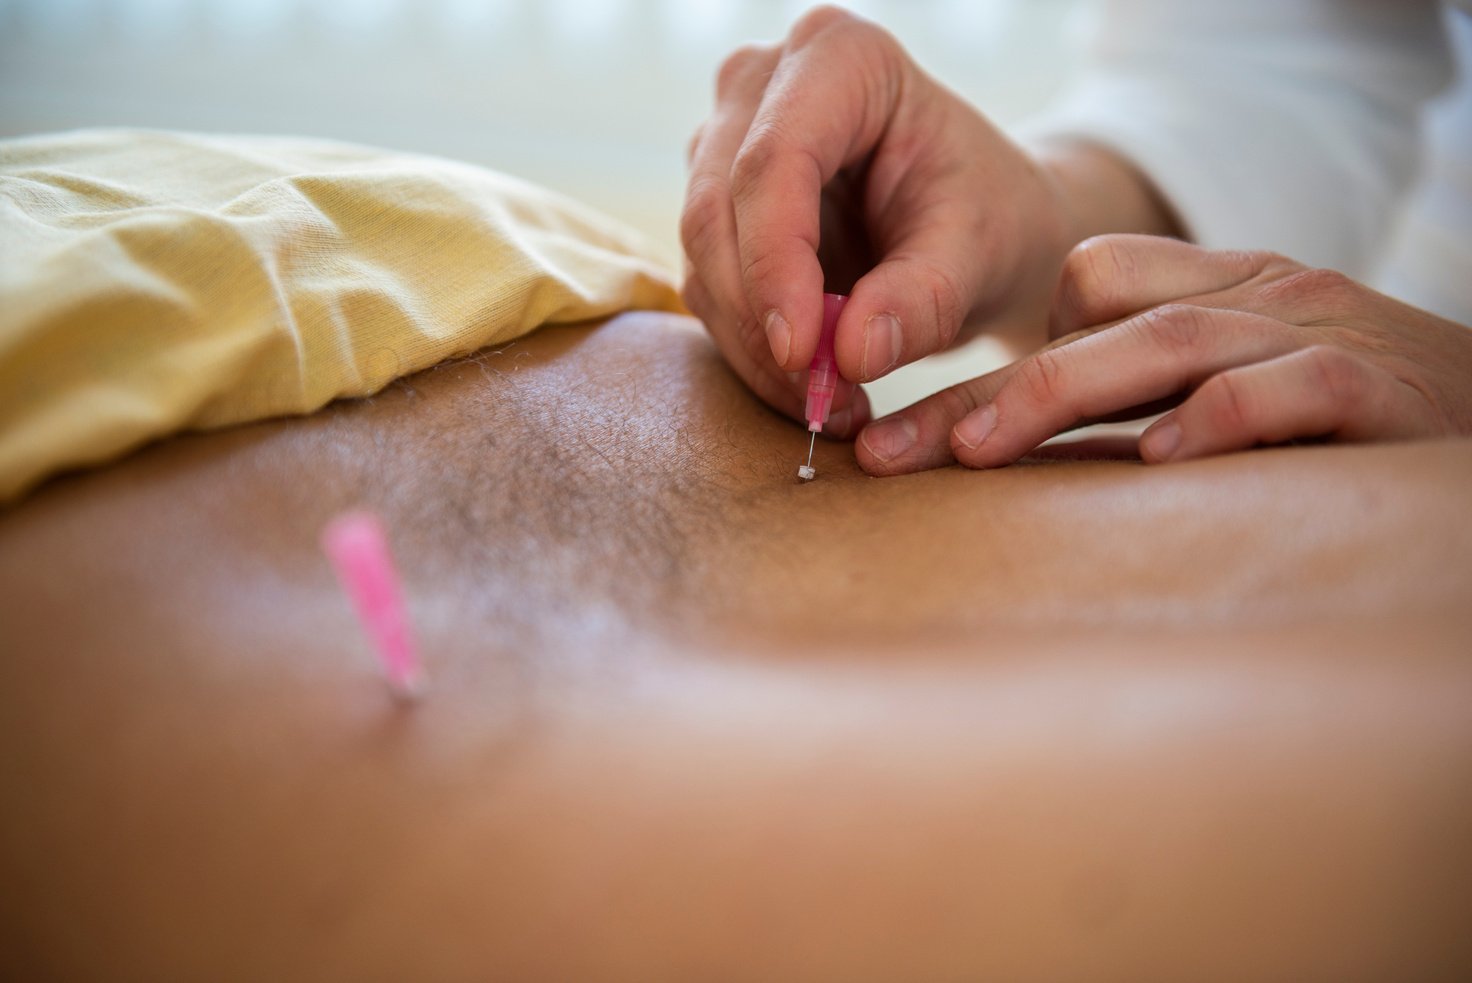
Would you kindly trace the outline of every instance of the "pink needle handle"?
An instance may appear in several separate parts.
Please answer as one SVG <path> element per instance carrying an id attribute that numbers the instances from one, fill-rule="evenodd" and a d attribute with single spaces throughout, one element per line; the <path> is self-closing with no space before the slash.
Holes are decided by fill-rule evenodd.
<path id="1" fill-rule="evenodd" d="M 848 298 L 842 295 L 824 293 L 823 321 L 818 346 L 809 370 L 805 417 L 808 422 L 808 429 L 814 433 L 821 432 L 829 417 L 838 377 L 834 347 L 834 339 L 837 321 Z"/>
<path id="2" fill-rule="evenodd" d="M 321 534 L 321 545 L 334 567 L 336 574 L 372 644 L 395 694 L 405 698 L 417 695 L 422 679 L 420 664 L 410 636 L 407 615 L 383 526 L 377 515 L 367 511 L 353 511 L 342 514 L 331 521 Z"/>

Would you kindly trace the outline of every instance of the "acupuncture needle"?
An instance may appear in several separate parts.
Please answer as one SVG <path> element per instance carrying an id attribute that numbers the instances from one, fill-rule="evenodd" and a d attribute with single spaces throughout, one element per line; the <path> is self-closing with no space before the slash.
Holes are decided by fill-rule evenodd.
<path id="1" fill-rule="evenodd" d="M 423 672 L 410 630 L 399 577 L 392 559 L 383 522 L 377 514 L 364 510 L 355 510 L 338 516 L 327 525 L 321 536 L 321 546 L 329 559 L 378 658 L 392 693 L 401 700 L 411 701 L 421 693 L 424 679 Z"/>
<path id="2" fill-rule="evenodd" d="M 810 433 L 810 444 L 807 464 L 799 466 L 798 475 L 801 480 L 810 481 L 817 475 L 812 463 L 816 437 L 828 420 L 836 388 L 838 376 L 834 351 L 834 339 L 837 320 L 847 301 L 847 296 L 825 293 L 823 297 L 823 321 L 817 348 L 809 369 L 805 415 Z"/>

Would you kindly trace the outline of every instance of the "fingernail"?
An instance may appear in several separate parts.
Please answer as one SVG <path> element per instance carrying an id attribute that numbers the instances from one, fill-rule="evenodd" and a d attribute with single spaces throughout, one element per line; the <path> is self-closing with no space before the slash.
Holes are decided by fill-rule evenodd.
<path id="1" fill-rule="evenodd" d="M 790 353 L 791 332 L 790 327 L 778 310 L 773 310 L 768 312 L 765 319 L 765 329 L 774 357 L 779 365 L 785 364 Z"/>
<path id="2" fill-rule="evenodd" d="M 901 352 L 901 336 L 899 322 L 895 316 L 886 313 L 871 316 L 865 324 L 863 358 L 861 366 L 861 375 L 864 380 L 876 378 L 886 373 L 898 363 Z"/>
<path id="3" fill-rule="evenodd" d="M 954 432 L 956 437 L 969 449 L 974 449 L 984 442 L 992 431 L 996 422 L 996 411 L 994 405 L 988 404 L 980 410 L 962 419 L 956 426 Z"/>
<path id="4" fill-rule="evenodd" d="M 825 432 L 830 430 L 839 434 L 846 434 L 852 422 L 852 407 L 847 407 L 843 409 L 832 411 L 825 427 Z"/>
<path id="5" fill-rule="evenodd" d="M 897 457 L 913 446 L 918 437 L 918 428 L 915 423 L 904 417 L 898 417 L 873 423 L 863 431 L 860 439 L 876 459 L 882 462 L 887 462 Z"/>
<path id="6" fill-rule="evenodd" d="M 1175 421 L 1164 421 L 1150 430 L 1142 439 L 1143 450 L 1149 457 L 1162 461 L 1169 460 L 1179 447 L 1182 435 L 1180 426 Z"/>

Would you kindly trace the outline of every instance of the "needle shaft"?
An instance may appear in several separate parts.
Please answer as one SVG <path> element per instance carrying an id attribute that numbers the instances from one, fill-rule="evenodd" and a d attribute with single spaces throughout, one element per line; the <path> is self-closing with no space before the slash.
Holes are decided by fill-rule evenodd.
<path id="1" fill-rule="evenodd" d="M 810 447 L 807 462 L 807 466 L 811 468 L 816 436 L 816 432 L 815 431 L 810 434 Z"/>

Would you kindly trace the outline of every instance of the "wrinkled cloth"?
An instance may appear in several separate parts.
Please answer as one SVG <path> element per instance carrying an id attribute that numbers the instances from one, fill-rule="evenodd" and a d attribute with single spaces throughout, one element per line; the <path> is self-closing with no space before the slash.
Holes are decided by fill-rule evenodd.
<path id="1" fill-rule="evenodd" d="M 102 130 L 0 141 L 0 502 L 10 501 L 57 471 L 105 462 L 164 435 L 316 410 L 335 398 L 369 396 L 400 376 L 525 334 L 542 325 L 601 318 L 626 309 L 682 310 L 673 275 L 652 242 L 589 208 L 522 181 L 465 164 L 323 141 Z"/>
<path id="2" fill-rule="evenodd" d="M 1026 139 L 1072 137 L 1108 147 L 1141 167 L 1171 204 L 1194 240 L 1210 248 L 1270 249 L 1314 266 L 1334 268 L 1451 320 L 1472 325 L 1472 293 L 1466 286 L 1472 267 L 1472 1 L 1396 0 L 1095 0 L 1081 79 L 1050 111 L 1022 128 Z"/>

